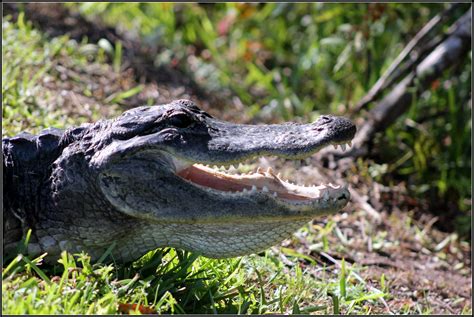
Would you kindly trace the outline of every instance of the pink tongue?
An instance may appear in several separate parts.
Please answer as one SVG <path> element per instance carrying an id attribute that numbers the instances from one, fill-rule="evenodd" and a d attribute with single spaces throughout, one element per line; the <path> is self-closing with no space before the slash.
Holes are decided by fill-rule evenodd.
<path id="1" fill-rule="evenodd" d="M 214 174 L 208 173 L 198 168 L 192 166 L 183 170 L 178 173 L 179 176 L 192 182 L 199 185 L 223 191 L 242 191 L 244 188 L 251 189 L 251 185 L 250 187 L 232 180 L 228 179 L 221 178 L 218 174 Z"/>
<path id="2" fill-rule="evenodd" d="M 207 187 L 222 191 L 242 191 L 244 188 L 248 190 L 252 189 L 252 185 L 246 184 L 244 180 L 240 180 L 236 178 L 232 178 L 232 176 L 219 174 L 220 173 L 211 173 L 198 168 L 194 166 L 191 166 L 177 173 L 177 175 L 196 184 Z M 277 193 L 279 198 L 284 198 L 294 200 L 307 200 L 310 198 L 278 190 Z"/>

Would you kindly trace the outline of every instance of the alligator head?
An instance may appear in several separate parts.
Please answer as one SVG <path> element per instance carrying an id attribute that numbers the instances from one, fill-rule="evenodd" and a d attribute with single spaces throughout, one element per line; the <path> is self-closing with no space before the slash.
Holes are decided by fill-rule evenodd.
<path id="1" fill-rule="evenodd" d="M 235 124 L 218 120 L 201 110 L 192 101 L 180 100 L 166 105 L 135 108 L 124 113 L 107 127 L 107 135 L 96 139 L 88 150 L 90 167 L 95 170 L 100 190 L 110 203 L 119 211 L 134 218 L 140 219 L 151 226 L 153 241 L 164 240 L 162 244 L 188 249 L 209 257 L 229 257 L 258 252 L 283 240 L 305 223 L 317 216 L 333 213 L 344 207 L 351 196 L 346 186 L 322 185 L 305 187 L 282 180 L 272 169 L 241 175 L 222 172 L 216 166 L 235 164 L 251 158 L 270 155 L 292 159 L 301 159 L 309 156 L 325 146 L 350 143 L 356 131 L 355 126 L 347 119 L 326 115 L 321 116 L 316 122 L 309 124 L 249 125 Z"/>
<path id="2" fill-rule="evenodd" d="M 96 260 L 114 243 L 113 257 L 119 261 L 130 261 L 153 249 L 169 246 L 193 251 L 209 257 L 230 257 L 259 252 L 282 241 L 307 222 L 316 217 L 336 212 L 347 204 L 350 196 L 347 187 L 328 184 L 305 187 L 282 180 L 272 169 L 242 175 L 227 173 L 209 166 L 229 165 L 266 155 L 283 157 L 289 159 L 302 159 L 329 145 L 344 145 L 350 142 L 355 133 L 355 126 L 348 120 L 332 116 L 322 116 L 312 124 L 250 125 L 233 124 L 215 119 L 189 101 L 181 100 L 164 105 L 131 109 L 114 120 L 104 120 L 63 131 L 47 129 L 37 136 L 25 134 L 3 140 L 5 197 L 4 217 L 7 221 L 4 247 L 10 250 L 26 228 L 33 228 L 33 235 L 28 246 L 30 253 L 48 252 L 50 260 L 58 257 L 63 249 L 72 252 L 86 251 Z"/>

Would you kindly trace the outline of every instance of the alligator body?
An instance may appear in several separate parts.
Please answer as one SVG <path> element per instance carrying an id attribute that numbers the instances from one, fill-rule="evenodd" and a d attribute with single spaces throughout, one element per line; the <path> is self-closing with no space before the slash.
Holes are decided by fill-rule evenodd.
<path id="1" fill-rule="evenodd" d="M 132 260 L 155 248 L 169 246 L 193 251 L 208 257 L 232 257 L 258 252 L 278 243 L 307 222 L 318 216 L 334 213 L 346 205 L 350 197 L 347 187 L 328 185 L 305 187 L 283 181 L 271 169 L 242 175 L 226 173 L 209 166 L 226 166 L 264 155 L 272 155 L 293 159 L 305 158 L 328 145 L 347 144 L 355 135 L 355 127 L 348 119 L 332 116 L 322 116 L 312 124 L 250 125 L 233 124 L 215 119 L 187 100 L 178 100 L 166 105 L 133 108 L 113 120 L 104 120 L 66 130 L 48 129 L 36 136 L 26 133 L 3 139 L 4 225 L 4 252 L 12 252 L 29 228 L 33 229 L 27 251 L 32 254 L 48 253 L 50 259 L 57 258 L 63 249 L 75 253 L 84 250 L 97 260 L 113 243 L 113 259 L 123 262 Z"/>

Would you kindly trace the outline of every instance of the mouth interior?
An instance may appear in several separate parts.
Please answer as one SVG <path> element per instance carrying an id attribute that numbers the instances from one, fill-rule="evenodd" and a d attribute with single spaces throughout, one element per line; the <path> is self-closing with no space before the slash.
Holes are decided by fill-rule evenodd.
<path id="1" fill-rule="evenodd" d="M 345 190 L 345 186 L 329 184 L 324 184 L 309 186 L 298 185 L 282 179 L 279 174 L 275 173 L 271 167 L 264 171 L 260 166 L 256 172 L 252 172 L 245 174 L 232 174 L 224 172 L 220 169 L 197 163 L 192 165 L 175 162 L 178 167 L 176 174 L 186 180 L 196 185 L 206 188 L 224 192 L 239 193 L 245 193 L 262 192 L 272 196 L 277 199 L 293 202 L 294 201 L 299 202 L 312 201 L 320 199 L 327 199 L 336 197 L 340 197 L 339 193 Z"/>

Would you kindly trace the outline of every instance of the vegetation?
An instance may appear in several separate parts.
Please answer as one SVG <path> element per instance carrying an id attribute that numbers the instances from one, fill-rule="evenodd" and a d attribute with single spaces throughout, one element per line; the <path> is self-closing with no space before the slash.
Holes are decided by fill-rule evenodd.
<path id="1" fill-rule="evenodd" d="M 415 283 L 410 289 L 420 289 L 418 293 L 407 295 L 398 284 L 395 277 L 383 274 L 370 275 L 371 268 L 349 258 L 370 244 L 370 253 L 393 252 L 392 260 L 404 259 L 403 243 L 426 255 L 417 261 L 434 258 L 465 276 L 471 276 L 469 242 L 471 197 L 471 120 L 470 94 L 471 54 L 468 59 L 446 74 L 416 100 L 410 110 L 376 139 L 377 157 L 356 162 L 352 171 L 358 177 L 353 183 L 380 184 L 391 188 L 402 197 L 421 202 L 413 205 L 404 201 L 383 211 L 384 224 L 370 223 L 364 209 L 307 225 L 282 245 L 260 254 L 233 259 L 212 260 L 174 249 L 152 251 L 139 260 L 127 266 L 91 262 L 86 254 L 63 254 L 57 266 L 43 265 L 42 257 L 31 259 L 21 254 L 3 265 L 2 308 L 7 314 L 104 314 L 140 312 L 145 313 L 308 313 L 319 314 L 420 313 L 472 313 L 470 302 L 458 294 L 450 297 L 446 307 L 438 303 L 439 299 Z M 211 93 L 225 96 L 234 107 L 244 104 L 242 117 L 259 122 L 310 121 L 322 113 L 346 114 L 365 94 L 419 29 L 445 8 L 446 4 L 299 4 L 283 3 L 261 4 L 227 3 L 212 5 L 153 3 L 83 3 L 66 5 L 74 12 L 79 12 L 91 20 L 99 19 L 150 46 L 159 46 L 154 66 L 174 65 Z M 131 105 L 149 86 L 126 71 L 121 43 L 75 41 L 66 36 L 49 38 L 36 28 L 20 13 L 17 19 L 5 18 L 2 24 L 2 99 L 3 105 L 2 136 L 11 135 L 24 131 L 34 133 L 51 126 L 61 128 L 115 115 Z M 420 210 L 427 213 L 456 215 L 448 235 L 432 229 L 432 220 L 413 216 Z M 461 6 L 445 24 L 446 28 L 469 7 Z M 348 229 L 354 222 L 364 230 Z"/>

